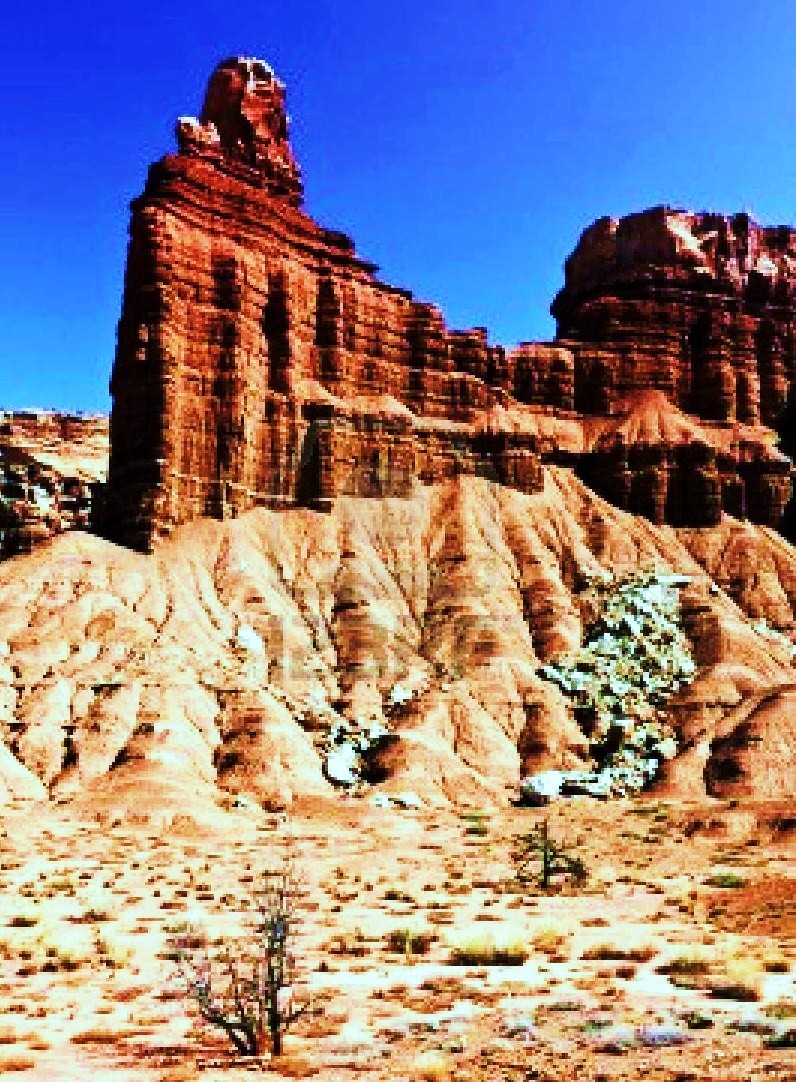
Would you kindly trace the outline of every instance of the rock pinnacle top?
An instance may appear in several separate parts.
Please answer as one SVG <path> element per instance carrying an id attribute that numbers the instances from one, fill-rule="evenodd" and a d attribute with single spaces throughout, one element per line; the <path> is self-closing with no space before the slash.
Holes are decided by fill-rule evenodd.
<path id="1" fill-rule="evenodd" d="M 180 117 L 177 123 L 177 138 L 181 153 L 215 153 L 253 168 L 272 194 L 284 197 L 294 205 L 300 204 L 303 192 L 301 173 L 290 146 L 284 86 L 267 63 L 253 57 L 232 57 L 221 62 L 210 77 L 200 118 Z"/>

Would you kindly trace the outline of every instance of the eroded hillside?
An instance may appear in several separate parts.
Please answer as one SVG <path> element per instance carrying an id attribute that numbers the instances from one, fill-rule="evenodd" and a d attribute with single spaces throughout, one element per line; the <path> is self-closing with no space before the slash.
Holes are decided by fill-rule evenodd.
<path id="1" fill-rule="evenodd" d="M 548 768 L 581 768 L 589 764 L 589 743 L 558 688 L 538 672 L 544 664 L 574 654 L 584 637 L 584 589 L 597 577 L 651 567 L 688 577 L 680 593 L 681 619 L 697 667 L 695 677 L 667 707 L 678 734 L 678 752 L 655 783 L 681 793 L 742 793 L 778 797 L 793 791 L 792 734 L 786 722 L 794 678 L 789 642 L 796 591 L 796 561 L 792 548 L 773 531 L 726 518 L 714 529 L 674 530 L 617 510 L 593 494 L 568 469 L 547 469 L 543 493 L 528 495 L 471 476 L 435 486 L 418 486 L 411 499 L 338 498 L 331 512 L 254 510 L 231 522 L 199 520 L 175 531 L 151 556 L 137 554 L 77 532 L 0 565 L 0 702 L 4 743 L 1 775 L 6 795 L 78 799 L 136 809 L 228 800 L 238 793 L 270 806 L 334 794 L 334 739 L 373 739 L 358 788 L 389 794 L 414 793 L 423 803 L 506 801 L 524 774 Z"/>

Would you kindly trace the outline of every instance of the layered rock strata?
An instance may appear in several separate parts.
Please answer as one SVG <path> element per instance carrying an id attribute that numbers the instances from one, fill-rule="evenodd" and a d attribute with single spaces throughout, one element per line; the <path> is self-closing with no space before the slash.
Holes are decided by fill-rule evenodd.
<path id="1" fill-rule="evenodd" d="M 571 342 L 577 353 L 575 404 L 585 412 L 610 412 L 619 397 L 639 387 L 657 387 L 684 411 L 710 421 L 777 426 L 796 375 L 794 344 L 794 300 L 796 296 L 796 230 L 786 227 L 762 227 L 742 213 L 731 217 L 658 207 L 617 220 L 603 217 L 586 230 L 565 266 L 565 283 L 552 305 L 562 345 Z"/>
<path id="2" fill-rule="evenodd" d="M 557 340 L 575 353 L 575 408 L 584 413 L 621 414 L 627 397 L 642 388 L 661 390 L 675 407 L 699 420 L 702 436 L 688 441 L 612 442 L 584 463 L 582 475 L 606 497 L 659 523 L 715 525 L 722 511 L 777 527 L 790 496 L 790 462 L 759 434 L 761 424 L 787 435 L 787 406 L 796 378 L 794 323 L 796 288 L 796 230 L 788 227 L 762 227 L 742 213 L 731 217 L 659 207 L 617 220 L 603 217 L 586 230 L 565 266 L 565 284 L 550 308 L 557 320 Z"/>
<path id="3" fill-rule="evenodd" d="M 0 412 L 0 559 L 30 551 L 36 545 L 70 529 L 88 529 L 93 520 L 107 470 L 108 420 L 104 416 L 73 415 L 44 411 Z"/>
<path id="4" fill-rule="evenodd" d="M 223 519 L 255 506 L 327 508 L 341 495 L 408 498 L 415 486 L 471 473 L 532 494 L 542 487 L 544 462 L 573 465 L 588 483 L 617 505 L 663 524 L 715 526 L 724 512 L 775 527 L 790 496 L 790 461 L 776 450 L 770 426 L 779 423 L 793 379 L 791 266 L 796 250 L 792 231 L 757 227 L 744 216 L 690 215 L 661 208 L 615 222 L 605 218 L 587 230 L 567 264 L 565 285 L 552 307 L 559 324 L 556 344 L 526 343 L 509 350 L 489 344 L 485 329 L 450 330 L 436 307 L 378 280 L 375 266 L 358 257 L 350 238 L 316 224 L 301 208 L 302 178 L 290 147 L 282 84 L 261 61 L 240 57 L 221 64 L 211 78 L 200 119 L 181 118 L 177 127 L 178 150 L 151 167 L 144 194 L 134 202 L 124 296 L 112 382 L 111 461 L 105 533 L 144 550 L 179 523 L 204 515 Z M 656 389 L 683 422 L 650 432 L 646 425 L 620 422 L 650 412 L 637 394 Z"/>
<path id="5" fill-rule="evenodd" d="M 751 735 L 772 736 L 772 743 L 751 742 L 740 756 L 733 786 L 749 785 L 757 796 L 785 799 L 793 792 L 792 647 L 772 626 L 791 632 L 796 598 L 796 555 L 774 532 L 729 520 L 715 529 L 674 530 L 631 517 L 596 496 L 566 468 L 546 468 L 544 492 L 529 495 L 470 476 L 416 489 L 409 500 L 336 499 L 330 514 L 256 509 L 226 523 L 202 520 L 183 525 L 148 557 L 78 532 L 0 566 L 0 805 L 9 794 L 81 798 L 89 811 L 180 813 L 235 793 L 274 807 L 307 796 L 331 796 L 348 771 L 390 798 L 412 791 L 424 803 L 469 802 L 480 809 L 516 793 L 520 778 L 546 770 L 589 771 L 595 720 L 626 717 L 635 741 L 650 733 L 663 692 L 668 722 L 676 731 L 678 753 L 665 760 L 666 782 L 677 793 L 720 793 L 728 745 L 713 742 L 743 724 L 737 711 L 767 695 L 767 712 Z M 609 569 L 624 582 L 633 570 L 679 575 L 689 583 L 678 591 L 682 625 L 697 672 L 675 698 L 667 698 L 688 657 L 663 607 L 640 613 L 649 591 L 636 589 L 610 624 L 590 584 L 611 578 Z M 570 673 L 587 656 L 581 675 L 595 710 L 574 712 L 543 666 Z M 628 626 L 616 627 L 619 617 L 643 621 L 640 637 Z M 594 604 L 606 632 L 597 646 Z M 662 611 L 657 637 L 646 628 Z M 638 658 L 645 649 L 653 656 L 648 668 Z"/>
<path id="6" fill-rule="evenodd" d="M 221 65 L 212 77 L 200 122 L 184 118 L 178 123 L 179 152 L 152 166 L 144 195 L 133 204 L 130 247 L 112 390 L 109 534 L 143 547 L 178 522 L 206 514 L 220 518 L 258 504 L 279 507 L 302 503 L 325 507 L 336 495 L 405 496 L 416 479 L 433 481 L 463 473 L 483 474 L 532 492 L 541 484 L 538 455 L 533 436 L 493 431 L 485 415 L 510 377 L 506 351 L 487 345 L 486 331 L 450 332 L 437 309 L 377 280 L 374 266 L 358 258 L 348 237 L 321 227 L 300 210 L 301 181 L 287 141 L 282 87 L 265 64 L 240 58 Z M 571 355 L 553 347 L 536 347 L 516 364 L 526 397 L 569 408 L 572 396 Z M 535 358 L 533 388 L 523 373 L 529 354 Z"/>

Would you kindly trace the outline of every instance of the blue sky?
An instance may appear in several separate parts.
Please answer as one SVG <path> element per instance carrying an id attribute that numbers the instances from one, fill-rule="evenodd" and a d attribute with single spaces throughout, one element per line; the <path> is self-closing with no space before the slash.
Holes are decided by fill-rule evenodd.
<path id="1" fill-rule="evenodd" d="M 125 2 L 105 5 L 40 1 L 5 15 L 0 43 L 3 76 L 2 161 L 0 168 L 0 408 L 106 409 L 123 279 L 129 201 L 141 191 L 149 163 L 172 149 L 175 117 L 199 111 L 208 74 L 219 59 L 239 52 L 267 59 L 287 85 L 294 146 L 304 172 L 307 210 L 324 224 L 353 234 L 360 254 L 380 264 L 382 277 L 440 305 L 453 326 L 487 325 L 493 343 L 553 337 L 549 305 L 562 280 L 563 262 L 583 227 L 602 214 L 619 215 L 659 203 L 732 212 L 744 209 L 766 223 L 795 222 L 796 26 L 792 0 L 668 0 L 601 0 L 434 0 L 379 3 L 333 0 Z"/>

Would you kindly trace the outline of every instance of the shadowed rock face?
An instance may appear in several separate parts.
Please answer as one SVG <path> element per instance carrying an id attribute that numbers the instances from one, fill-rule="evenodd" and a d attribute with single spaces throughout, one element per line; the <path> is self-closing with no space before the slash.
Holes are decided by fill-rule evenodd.
<path id="1" fill-rule="evenodd" d="M 560 324 L 557 344 L 527 343 L 511 350 L 489 345 L 485 329 L 450 330 L 438 309 L 376 279 L 373 266 L 357 257 L 351 239 L 322 227 L 300 209 L 303 188 L 288 137 L 283 87 L 267 65 L 250 57 L 223 61 L 210 79 L 201 118 L 178 121 L 178 152 L 152 166 L 144 194 L 134 202 L 124 296 L 112 382 L 111 456 L 106 534 L 143 550 L 180 523 L 205 515 L 224 519 L 254 506 L 328 508 L 339 495 L 408 498 L 415 485 L 471 474 L 530 493 L 541 490 L 545 462 L 574 464 L 588 483 L 619 506 L 663 524 L 716 525 L 724 512 L 775 527 L 790 495 L 790 462 L 773 448 L 773 433 L 793 378 L 791 338 L 791 232 L 761 229 L 743 216 L 692 215 L 660 209 L 615 222 L 603 219 L 587 230 L 567 264 L 567 283 L 553 305 Z M 651 410 L 638 396 L 656 388 L 668 409 L 678 405 L 685 420 L 660 432 L 632 419 Z M 610 430 L 597 419 L 630 419 Z"/>

